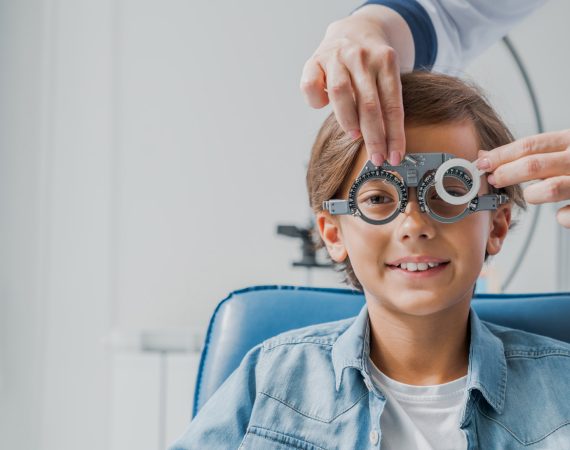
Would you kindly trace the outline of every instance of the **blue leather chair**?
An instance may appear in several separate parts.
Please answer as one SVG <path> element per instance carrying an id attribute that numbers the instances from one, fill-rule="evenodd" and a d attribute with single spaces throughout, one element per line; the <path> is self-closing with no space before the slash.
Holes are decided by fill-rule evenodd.
<path id="1" fill-rule="evenodd" d="M 194 417 L 200 408 L 238 365 L 248 350 L 264 340 L 285 331 L 314 324 L 343 319 L 356 316 L 364 303 L 364 295 L 353 290 L 286 286 L 257 286 L 233 292 L 218 305 L 210 321 L 202 354 L 196 383 L 193 410 Z M 547 336 L 570 343 L 570 293 L 550 293 L 546 294 L 475 294 L 472 305 L 482 320 Z"/>

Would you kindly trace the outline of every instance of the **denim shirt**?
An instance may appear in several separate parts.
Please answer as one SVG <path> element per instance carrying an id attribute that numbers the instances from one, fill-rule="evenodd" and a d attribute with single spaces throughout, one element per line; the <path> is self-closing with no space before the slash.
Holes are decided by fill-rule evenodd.
<path id="1" fill-rule="evenodd" d="M 382 440 L 380 418 L 385 405 L 385 396 L 371 381 L 369 362 L 369 322 L 366 304 L 357 317 L 313 326 L 287 332 L 267 340 L 249 351 L 239 366 L 201 409 L 185 433 L 170 450 L 195 449 L 259 449 L 264 450 L 285 449 L 322 450 L 342 449 L 380 449 Z M 470 345 L 466 399 L 458 426 L 465 432 L 469 449 L 557 449 L 570 449 L 570 345 L 559 341 L 481 321 L 472 308 L 470 314 Z"/>

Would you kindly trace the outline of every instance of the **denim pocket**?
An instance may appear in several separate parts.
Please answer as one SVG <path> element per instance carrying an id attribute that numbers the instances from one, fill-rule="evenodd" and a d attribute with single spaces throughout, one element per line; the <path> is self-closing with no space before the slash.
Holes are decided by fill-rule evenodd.
<path id="1" fill-rule="evenodd" d="M 522 445 L 536 448 L 570 448 L 570 388 L 567 374 L 570 368 L 570 359 L 565 349 L 541 347 L 543 348 L 525 348 L 511 349 L 505 352 L 507 358 L 508 368 L 504 410 L 498 414 L 485 402 L 478 403 L 478 409 L 485 421 L 485 425 L 492 425 L 486 430 L 498 439 L 502 436 L 507 436 Z M 558 441 L 566 443 L 561 447 L 555 445 Z"/>
<path id="2" fill-rule="evenodd" d="M 255 426 L 249 427 L 243 440 L 238 450 L 289 450 L 293 449 L 304 450 L 326 450 L 325 448 L 315 445 L 297 437 Z"/>
<path id="3" fill-rule="evenodd" d="M 522 389 L 507 396 L 505 408 L 500 414 L 484 401 L 479 402 L 477 406 L 482 422 L 478 429 L 480 442 L 502 442 L 505 446 L 500 448 L 517 448 L 530 446 L 534 449 L 562 449 L 570 448 L 570 410 L 565 399 L 569 397 L 563 393 L 559 401 L 555 398 L 558 392 L 555 387 L 550 395 L 545 394 L 546 389 L 536 389 L 532 391 L 528 389 Z M 538 391 L 542 391 L 542 395 L 537 395 Z M 561 441 L 564 445 L 558 445 Z"/>

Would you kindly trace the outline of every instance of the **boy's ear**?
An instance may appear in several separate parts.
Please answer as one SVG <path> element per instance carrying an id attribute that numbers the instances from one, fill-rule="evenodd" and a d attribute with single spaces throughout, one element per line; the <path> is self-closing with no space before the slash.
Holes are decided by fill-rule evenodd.
<path id="1" fill-rule="evenodd" d="M 489 236 L 486 248 L 488 255 L 496 255 L 501 249 L 505 238 L 508 232 L 511 221 L 511 211 L 512 209 L 510 204 L 506 204 L 504 205 L 500 205 L 498 209 L 492 213 L 492 217 Z"/>
<path id="2" fill-rule="evenodd" d="M 320 235 L 324 242 L 331 258 L 338 263 L 342 262 L 347 258 L 348 254 L 345 247 L 340 226 L 339 220 L 332 217 L 327 211 L 323 211 L 317 214 L 317 224 Z"/>

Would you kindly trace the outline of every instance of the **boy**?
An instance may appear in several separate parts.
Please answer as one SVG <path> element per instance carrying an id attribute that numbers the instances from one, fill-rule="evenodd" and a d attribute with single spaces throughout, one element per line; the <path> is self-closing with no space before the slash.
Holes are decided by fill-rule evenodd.
<path id="1" fill-rule="evenodd" d="M 509 229 L 513 204 L 524 207 L 520 187 L 512 186 L 495 193 L 483 179 L 478 193 L 481 204 L 485 195 L 499 199 L 493 207 L 473 212 L 462 206 L 465 216 L 445 206 L 435 191 L 420 192 L 420 186 L 403 189 L 400 177 L 389 175 L 369 186 L 359 176 L 368 159 L 361 141 L 348 138 L 331 115 L 324 123 L 314 144 L 307 175 L 310 203 L 316 215 L 319 243 L 345 274 L 347 282 L 365 293 L 366 304 L 357 318 L 318 325 L 281 334 L 252 349 L 235 372 L 200 411 L 174 449 L 436 449 L 570 449 L 570 384 L 566 375 L 570 370 L 570 345 L 544 337 L 481 322 L 469 307 L 475 283 L 485 259 L 499 252 Z M 513 141 L 510 133 L 492 109 L 475 89 L 452 77 L 421 72 L 402 75 L 407 155 L 427 159 L 431 153 L 447 153 L 473 162 L 481 149 L 490 149 Z M 339 215 L 323 209 L 331 200 L 352 198 L 359 205 L 359 213 Z M 460 193 L 462 177 L 453 177 L 450 187 Z M 405 208 L 398 210 L 398 196 L 406 198 Z M 422 211 L 421 203 L 426 197 L 431 212 Z"/>

